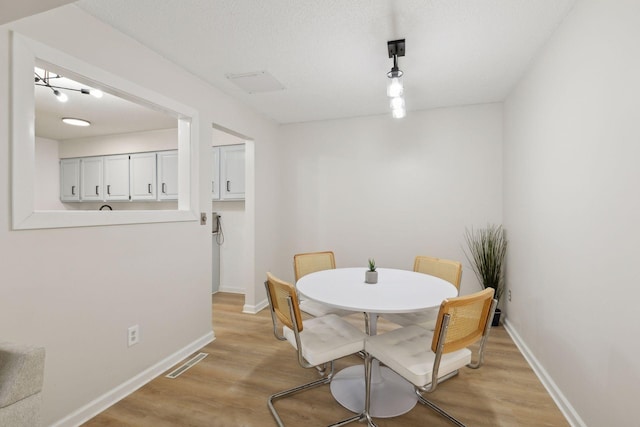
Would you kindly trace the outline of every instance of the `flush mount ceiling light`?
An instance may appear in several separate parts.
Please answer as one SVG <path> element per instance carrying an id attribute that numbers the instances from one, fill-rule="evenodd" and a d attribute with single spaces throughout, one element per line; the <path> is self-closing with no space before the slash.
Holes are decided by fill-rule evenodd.
<path id="1" fill-rule="evenodd" d="M 84 127 L 92 125 L 89 121 L 81 119 L 75 118 L 66 117 L 62 118 L 62 120 L 65 124 L 69 124 L 70 125 Z"/>
<path id="2" fill-rule="evenodd" d="M 103 94 L 102 90 L 91 88 L 82 88 L 78 89 L 59 86 L 55 85 L 55 79 L 59 79 L 63 77 L 54 73 L 50 73 L 49 71 L 36 69 L 34 72 L 35 78 L 35 85 L 49 87 L 53 93 L 60 102 L 68 102 L 68 95 L 60 90 L 79 92 L 83 94 L 94 96 L 96 98 L 102 98 Z M 54 84 L 50 84 L 52 79 L 54 80 Z"/>
<path id="3" fill-rule="evenodd" d="M 405 102 L 403 97 L 404 89 L 402 79 L 403 71 L 398 68 L 398 57 L 405 56 L 405 39 L 398 39 L 400 40 L 388 41 L 387 44 L 389 58 L 393 58 L 393 68 L 386 74 L 389 79 L 387 86 L 387 95 L 390 99 L 390 105 L 392 112 L 392 116 L 395 118 L 401 118 L 406 115 Z"/>

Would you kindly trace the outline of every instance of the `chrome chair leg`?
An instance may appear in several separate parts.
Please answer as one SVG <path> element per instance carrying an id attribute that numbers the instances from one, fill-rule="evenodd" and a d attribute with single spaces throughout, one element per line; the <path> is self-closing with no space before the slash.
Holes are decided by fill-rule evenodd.
<path id="1" fill-rule="evenodd" d="M 363 412 L 338 422 L 330 425 L 329 427 L 339 427 L 356 421 L 361 422 L 366 420 L 368 427 L 377 427 L 370 415 L 370 404 L 371 382 L 372 358 L 371 356 L 365 353 L 365 361 L 364 365 L 365 369 L 365 408 Z"/>
<path id="2" fill-rule="evenodd" d="M 418 389 L 415 389 L 416 393 L 418 397 L 419 402 L 430 408 L 445 418 L 458 427 L 466 427 L 465 425 L 438 406 L 432 402 L 424 398 Z"/>
<path id="3" fill-rule="evenodd" d="M 303 391 L 323 385 L 331 383 L 331 377 L 325 377 L 312 382 L 311 382 L 289 389 L 276 393 L 270 396 L 268 400 L 268 406 L 276 422 L 279 427 L 284 427 L 284 425 L 276 410 L 274 406 L 274 401 L 294 394 Z"/>
<path id="4" fill-rule="evenodd" d="M 360 422 L 366 420 L 368 427 L 377 427 L 377 425 L 373 422 L 371 417 L 363 412 L 363 413 L 358 414 L 351 417 L 330 425 L 327 427 L 338 427 L 343 426 L 355 421 Z"/>
<path id="5" fill-rule="evenodd" d="M 371 388 L 372 366 L 373 359 L 371 355 L 367 354 L 365 361 L 365 407 L 363 415 L 366 420 L 369 427 L 377 427 L 373 421 L 370 414 Z"/>
<path id="6" fill-rule="evenodd" d="M 359 422 L 364 419 L 362 412 L 361 414 L 357 414 L 351 417 L 345 419 L 333 424 L 332 424 L 327 427 L 338 427 L 346 425 L 353 422 Z"/>
<path id="7" fill-rule="evenodd" d="M 364 371 L 365 377 L 365 402 L 364 415 L 370 415 L 371 386 L 372 362 L 372 357 L 367 353 L 365 360 L 364 368 L 365 372 Z"/>

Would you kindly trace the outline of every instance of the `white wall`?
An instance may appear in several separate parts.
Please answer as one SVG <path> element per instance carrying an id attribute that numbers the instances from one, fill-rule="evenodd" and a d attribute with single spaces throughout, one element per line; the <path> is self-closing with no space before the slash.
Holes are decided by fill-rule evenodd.
<path id="1" fill-rule="evenodd" d="M 366 266 L 367 258 L 374 257 L 379 266 L 412 269 L 415 255 L 429 255 L 463 261 L 464 266 L 462 293 L 476 291 L 479 285 L 464 256 L 462 246 L 465 228 L 502 222 L 502 113 L 500 103 L 456 108 L 411 112 L 403 120 L 393 120 L 390 115 L 288 125 L 281 127 L 281 196 L 279 250 L 285 257 L 273 272 L 289 280 L 293 280 L 292 260 L 295 253 L 322 250 L 334 250 L 338 266 Z"/>
<path id="2" fill-rule="evenodd" d="M 507 305 L 507 316 L 510 326 L 527 346 L 534 361 L 557 389 L 557 396 L 575 426 L 637 425 L 640 413 L 636 400 L 640 393 L 640 363 L 638 359 L 640 327 L 638 272 L 640 225 L 640 166 L 640 79 L 640 2 L 585 0 L 578 2 L 523 80 L 509 97 L 505 105 L 505 206 L 504 213 L 509 242 L 507 283 L 512 292 L 512 302 Z"/>
<path id="3" fill-rule="evenodd" d="M 64 209 L 64 205 L 60 201 L 60 179 L 59 156 L 59 142 L 52 139 L 36 137 L 35 148 L 36 175 L 35 184 L 35 209 L 40 210 L 53 210 Z"/>
<path id="4" fill-rule="evenodd" d="M 0 337 L 4 340 L 43 345 L 46 351 L 43 424 L 74 425 L 91 412 L 136 384 L 147 369 L 172 357 L 211 337 L 211 225 L 200 226 L 198 221 L 114 226 L 14 231 L 10 227 L 10 184 L 8 172 L 0 177 Z M 9 110 L 9 30 L 14 29 L 22 34 L 200 111 L 200 127 L 194 130 L 200 143 L 194 152 L 199 153 L 198 166 L 191 175 L 199 193 L 199 204 L 209 210 L 210 155 L 211 123 L 217 123 L 251 137 L 255 141 L 257 153 L 269 149 L 274 145 L 275 125 L 152 52 L 73 6 L 69 5 L 0 27 L 0 98 L 5 104 L 0 110 L 0 170 L 10 171 Z M 255 200 L 252 192 L 248 206 L 250 264 L 267 265 L 275 255 L 267 251 L 264 231 L 257 237 L 252 223 L 256 209 L 270 221 L 276 217 L 265 193 Z M 248 305 L 260 296 L 263 274 L 256 275 L 251 267 L 249 276 L 256 285 L 247 291 Z M 140 324 L 141 341 L 136 347 L 126 348 L 126 328 L 134 324 Z M 256 158 L 256 169 L 265 170 L 262 159 Z"/>

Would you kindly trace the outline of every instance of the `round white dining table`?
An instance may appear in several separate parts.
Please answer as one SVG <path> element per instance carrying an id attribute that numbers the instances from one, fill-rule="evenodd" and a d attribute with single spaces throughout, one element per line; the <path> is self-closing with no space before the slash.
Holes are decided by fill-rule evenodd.
<path id="1" fill-rule="evenodd" d="M 457 296 L 458 291 L 455 286 L 444 280 L 430 275 L 406 270 L 378 268 L 378 282 L 374 284 L 364 283 L 366 268 L 341 268 L 315 272 L 302 277 L 296 282 L 296 288 L 302 296 L 331 306 L 356 312 L 367 312 L 369 317 L 369 333 L 375 336 L 377 313 L 403 313 L 419 311 L 439 306 L 444 299 Z M 409 411 L 415 406 L 417 399 L 413 385 L 388 368 L 380 366 L 375 359 L 372 371 L 371 406 L 372 417 L 384 418 L 398 416 Z M 364 366 L 347 367 L 336 374 L 331 383 L 331 392 L 335 399 L 344 407 L 356 413 L 361 412 L 364 408 Z"/>

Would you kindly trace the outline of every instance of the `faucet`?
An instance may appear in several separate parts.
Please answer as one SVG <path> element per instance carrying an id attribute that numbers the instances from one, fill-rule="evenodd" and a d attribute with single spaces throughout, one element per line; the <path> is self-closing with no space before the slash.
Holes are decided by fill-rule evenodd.
<path id="1" fill-rule="evenodd" d="M 99 209 L 101 212 L 104 208 L 108 208 L 109 210 L 113 210 L 111 206 L 106 204 L 104 205 L 102 205 Z"/>

